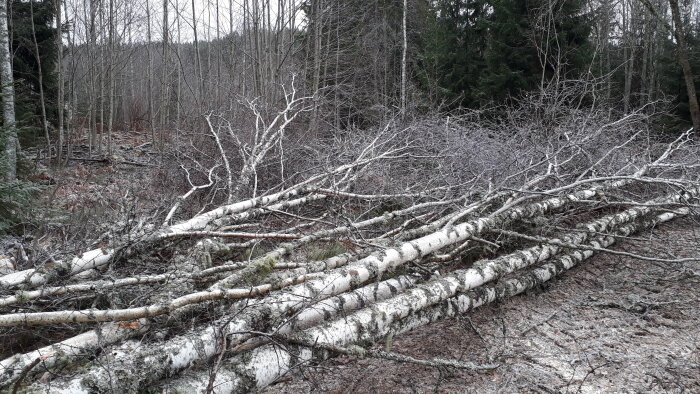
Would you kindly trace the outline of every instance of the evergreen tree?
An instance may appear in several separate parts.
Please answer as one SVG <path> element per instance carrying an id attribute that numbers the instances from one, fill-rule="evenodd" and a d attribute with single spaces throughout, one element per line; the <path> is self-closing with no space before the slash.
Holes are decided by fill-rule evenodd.
<path id="1" fill-rule="evenodd" d="M 4 152 L 10 138 L 14 138 L 15 124 L 23 126 L 40 124 L 39 89 L 39 69 L 35 51 L 35 45 L 30 16 L 30 4 L 17 0 L 13 0 L 9 9 L 11 22 L 8 43 L 11 47 L 10 51 L 14 91 L 14 107 L 16 115 L 12 125 L 5 124 L 0 131 L 0 135 L 10 135 L 0 140 Z M 0 182 L 0 234 L 9 231 L 27 219 L 32 204 L 39 189 L 34 183 L 23 180 L 15 180 L 15 171 L 21 176 L 28 172 L 21 159 L 21 155 L 13 155 L 11 167 L 6 163 L 4 158 L 0 162 L 0 175 L 7 182 Z M 51 26 L 54 16 L 54 4 L 48 0 L 34 3 L 34 26 L 43 68 L 43 90 L 54 98 L 57 86 L 54 72 L 57 60 L 55 42 L 56 29 Z M 27 127 L 16 129 L 25 133 L 19 133 L 25 146 L 28 138 Z M 49 114 L 56 114 L 56 107 L 48 106 Z M 10 172 L 12 177 L 5 177 Z"/>
<path id="2" fill-rule="evenodd" d="M 13 62 L 13 74 L 15 79 L 17 117 L 18 122 L 25 127 L 29 126 L 29 130 L 36 130 L 41 123 L 41 113 L 39 95 L 39 69 L 35 54 L 34 41 L 31 28 L 30 7 L 29 3 L 19 0 L 12 0 L 12 22 L 11 27 Z M 47 101 L 47 115 L 50 122 L 56 121 L 57 111 L 54 99 L 58 88 L 56 72 L 57 56 L 56 38 L 57 30 L 52 25 L 55 15 L 54 2 L 50 0 L 34 1 L 34 23 L 42 68 L 43 89 L 46 97 L 51 99 Z M 25 145 L 34 136 L 35 132 L 25 133 L 24 138 Z"/>
<path id="3" fill-rule="evenodd" d="M 590 34 L 591 26 L 589 18 L 582 11 L 584 0 L 561 0 L 552 2 L 547 0 L 439 0 L 433 3 L 430 28 L 425 34 L 419 75 L 422 86 L 430 92 L 461 106 L 476 107 L 494 101 L 498 102 L 511 95 L 537 88 L 544 77 L 546 81 L 557 73 L 568 76 L 586 69 L 590 60 L 591 48 L 588 38 Z"/>
<path id="4" fill-rule="evenodd" d="M 484 55 L 485 69 L 478 81 L 479 101 L 483 103 L 494 101 L 501 101 L 509 95 L 525 90 L 529 90 L 536 86 L 539 81 L 540 69 L 537 49 L 530 43 L 532 34 L 529 11 L 531 1 L 511 0 L 492 1 L 493 12 L 486 18 L 487 30 L 487 43 Z"/>
<path id="5" fill-rule="evenodd" d="M 485 67 L 484 54 L 486 39 L 486 29 L 485 20 L 489 7 L 488 0 L 441 0 L 434 3 L 427 17 L 428 21 L 421 45 L 424 49 L 419 57 L 418 72 L 419 82 L 424 89 L 428 90 L 434 99 L 446 100 L 449 106 L 474 106 L 478 101 L 478 93 L 475 89 L 474 81 L 478 81 Z"/>

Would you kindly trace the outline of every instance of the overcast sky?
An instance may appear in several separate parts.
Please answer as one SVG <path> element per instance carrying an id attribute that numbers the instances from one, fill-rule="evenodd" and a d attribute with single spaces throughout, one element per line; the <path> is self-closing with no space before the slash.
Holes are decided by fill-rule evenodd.
<path id="1" fill-rule="evenodd" d="M 168 0 L 169 28 L 172 40 L 178 40 L 177 14 L 180 15 L 180 28 L 179 35 L 182 42 L 192 41 L 194 36 L 194 22 L 197 26 L 199 40 L 208 40 L 216 38 L 217 32 L 217 4 L 219 17 L 219 35 L 224 36 L 231 32 L 231 15 L 233 20 L 233 31 L 241 30 L 243 11 L 243 0 L 194 0 L 195 13 L 196 17 L 193 22 L 192 0 Z M 129 0 L 114 0 L 119 32 L 123 37 L 122 42 L 128 42 L 130 33 L 132 41 L 145 41 L 147 37 L 147 3 L 150 8 L 151 34 L 153 42 L 162 40 L 163 8 L 163 0 L 143 0 L 139 1 Z M 77 42 L 83 42 L 87 35 L 86 23 L 89 19 L 90 13 L 89 9 L 90 0 L 66 0 L 68 20 L 75 24 Z M 266 0 L 271 3 L 273 25 L 278 13 L 278 0 Z M 303 23 L 304 17 L 302 11 L 297 11 L 296 22 L 298 27 Z M 105 19 L 109 11 L 109 0 L 102 0 L 105 5 Z M 289 3 L 300 4 L 302 0 L 283 0 L 289 8 Z M 127 24 L 132 27 L 127 30 Z"/>

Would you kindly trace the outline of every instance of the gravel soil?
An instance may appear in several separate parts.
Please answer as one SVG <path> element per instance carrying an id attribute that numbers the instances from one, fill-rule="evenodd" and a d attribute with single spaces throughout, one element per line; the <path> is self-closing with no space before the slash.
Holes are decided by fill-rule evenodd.
<path id="1" fill-rule="evenodd" d="M 267 388 L 264 393 L 302 393 L 317 392 L 340 393 L 375 392 L 388 393 L 519 392 L 589 393 L 606 392 L 700 392 L 700 261 L 672 262 L 651 262 L 632 257 L 610 254 L 599 254 L 541 288 L 496 304 L 485 306 L 465 315 L 420 328 L 395 338 L 391 351 L 421 358 L 448 358 L 478 362 L 496 362 L 502 365 L 493 372 L 481 372 L 433 368 L 378 359 L 360 359 L 343 356 L 291 373 L 276 384 Z M 690 219 L 682 219 L 616 245 L 616 250 L 669 259 L 700 257 L 700 226 Z"/>

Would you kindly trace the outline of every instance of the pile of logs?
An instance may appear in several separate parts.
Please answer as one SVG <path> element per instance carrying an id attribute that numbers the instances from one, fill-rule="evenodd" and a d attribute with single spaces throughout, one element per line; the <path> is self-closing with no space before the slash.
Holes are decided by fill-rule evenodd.
<path id="1" fill-rule="evenodd" d="M 0 389 L 75 393 L 102 392 L 137 392 L 155 387 L 166 392 L 244 392 L 265 387 L 296 368 L 339 354 L 353 354 L 484 371 L 499 365 L 441 359 L 419 360 L 389 352 L 366 349 L 373 343 L 432 322 L 462 314 L 487 303 L 526 292 L 588 259 L 597 252 L 616 253 L 609 248 L 621 239 L 693 212 L 700 190 L 695 178 L 673 163 L 673 156 L 690 141 L 688 132 L 666 146 L 655 157 L 632 169 L 602 176 L 587 172 L 576 178 L 557 177 L 557 163 L 551 160 L 518 188 L 495 188 L 477 193 L 439 187 L 416 193 L 371 195 L 350 191 L 368 160 L 360 160 L 311 177 L 284 190 L 234 202 L 170 226 L 180 200 L 159 228 L 141 228 L 120 243 L 0 277 L 0 322 L 3 343 L 15 342 L 10 356 L 0 362 Z M 376 153 L 371 160 L 390 159 Z M 28 336 L 32 343 L 19 343 Z"/>

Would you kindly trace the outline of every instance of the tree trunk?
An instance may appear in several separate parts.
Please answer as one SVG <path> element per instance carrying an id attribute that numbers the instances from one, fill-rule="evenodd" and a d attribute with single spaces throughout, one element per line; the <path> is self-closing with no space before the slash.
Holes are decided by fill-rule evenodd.
<path id="1" fill-rule="evenodd" d="M 194 37 L 195 63 L 195 69 L 197 81 L 197 102 L 203 98 L 204 88 L 204 79 L 202 73 L 202 68 L 200 55 L 198 34 L 196 12 L 195 4 L 195 0 L 192 0 L 191 4 L 192 12 L 192 21 Z"/>
<path id="2" fill-rule="evenodd" d="M 221 41 L 220 14 L 220 8 L 219 3 L 217 0 L 215 9 L 216 15 L 216 45 L 220 47 L 216 51 L 216 80 L 215 84 L 216 90 L 216 104 L 217 106 L 221 104 L 221 86 L 222 82 L 221 77 L 222 76 L 221 69 L 221 60 L 223 49 Z"/>
<path id="3" fill-rule="evenodd" d="M 407 0 L 403 0 L 403 16 L 402 31 L 403 39 L 402 52 L 401 75 L 401 110 L 402 114 L 405 113 L 406 107 L 406 95 L 407 73 L 407 48 L 408 44 L 407 39 Z"/>
<path id="4" fill-rule="evenodd" d="M 319 104 L 320 84 L 321 60 L 322 39 L 323 9 L 321 4 L 321 0 L 316 0 L 312 2 L 314 31 L 313 34 L 313 69 L 312 92 L 315 100 L 310 124 L 310 128 L 313 133 L 317 132 L 317 127 L 319 115 Z"/>
<path id="5" fill-rule="evenodd" d="M 9 37 L 7 3 L 5 0 L 0 0 L 0 81 L 2 85 L 3 121 L 5 136 L 4 143 L 5 167 L 4 182 L 12 182 L 16 180 L 16 167 L 18 144 L 16 128 L 15 110 L 14 83 L 12 71 L 12 61 Z"/>
<path id="6" fill-rule="evenodd" d="M 514 278 L 500 281 L 496 286 L 487 286 L 468 292 L 473 286 L 463 286 L 449 278 L 439 278 L 422 285 L 419 289 L 397 294 L 395 286 L 378 283 L 375 291 L 362 290 L 365 295 L 374 296 L 368 301 L 381 303 L 347 315 L 348 305 L 339 299 L 328 303 L 332 308 L 320 310 L 310 315 L 318 318 L 326 312 L 336 320 L 303 331 L 293 336 L 306 342 L 335 345 L 360 341 L 373 342 L 398 329 L 412 328 L 433 321 L 423 316 L 423 311 L 445 317 L 445 303 L 450 314 L 466 311 L 495 300 L 520 293 L 550 279 L 593 255 L 593 250 L 574 250 L 574 251 Z M 216 355 L 224 334 L 219 325 L 212 325 L 193 334 L 176 337 L 171 342 L 137 350 L 138 355 L 126 354 L 108 367 L 98 366 L 72 381 L 52 384 L 56 392 L 67 392 L 81 388 L 125 390 L 154 381 L 159 376 L 181 370 L 192 364 L 193 360 L 206 354 Z M 296 355 L 270 345 L 266 345 L 224 364 L 215 376 L 217 392 L 245 392 L 265 387 L 286 373 L 294 364 Z M 637 231 L 688 213 L 688 208 L 664 214 L 646 221 L 633 222 L 624 226 L 626 221 L 636 218 L 649 208 L 644 207 L 591 223 L 587 229 L 594 231 L 611 225 L 617 227 L 613 235 L 627 236 Z M 499 259 L 504 264 L 480 267 L 494 280 L 506 272 L 501 268 L 513 265 L 526 266 L 550 258 L 553 250 L 563 250 L 564 248 L 544 245 L 529 253 L 513 254 L 511 259 Z M 204 373 L 193 371 L 167 385 L 173 392 L 188 391 L 197 392 L 206 387 L 209 377 L 208 371 Z M 583 247 L 603 248 L 615 243 L 615 236 L 600 236 Z M 235 319 L 227 319 L 229 325 L 236 327 L 238 332 L 248 331 L 243 315 L 239 314 Z M 400 324 L 388 324 L 386 318 L 400 317 L 394 308 L 409 311 Z M 252 317 L 264 321 L 273 315 L 261 311 L 251 312 L 252 307 L 248 304 L 246 308 Z M 302 359 L 308 360 L 324 358 L 307 347 L 302 349 Z M 130 362 L 148 363 L 150 369 L 146 372 L 134 367 Z M 466 270 L 473 273 L 463 278 L 480 278 L 483 273 L 478 270 Z M 379 286 L 385 287 L 383 293 L 393 297 L 381 302 L 385 296 L 377 297 Z M 259 304 L 269 307 L 279 303 L 264 299 Z M 592 235 L 575 232 L 570 235 L 578 239 Z M 300 307 L 301 302 L 292 302 L 289 298 L 283 304 Z M 426 308 L 427 304 L 441 307 L 438 309 Z M 355 299 L 354 295 L 347 294 L 346 300 Z M 292 331 L 282 328 L 282 334 Z M 306 324 L 297 327 L 303 329 Z"/>
<path id="7" fill-rule="evenodd" d="M 151 140 L 155 147 L 156 143 L 154 110 L 153 99 L 153 56 L 151 50 L 151 43 L 152 39 L 151 30 L 151 23 L 150 0 L 146 0 L 147 33 L 147 54 L 148 58 L 147 83 L 148 115 L 149 128 L 151 136 Z"/>
<path id="8" fill-rule="evenodd" d="M 51 141 L 50 139 L 48 123 L 46 111 L 45 96 L 43 86 L 43 73 L 41 61 L 41 56 L 37 39 L 34 20 L 34 7 L 33 9 L 34 0 L 30 0 L 29 4 L 30 6 L 30 14 L 32 38 L 34 46 L 34 53 L 37 64 L 40 105 L 42 123 L 42 127 L 47 145 L 47 153 L 49 160 L 52 156 Z"/>
<path id="9" fill-rule="evenodd" d="M 96 122 L 97 110 L 96 104 L 97 98 L 97 78 L 95 69 L 97 61 L 96 25 L 96 17 L 98 2 L 98 0 L 90 0 L 89 35 L 90 44 L 89 45 L 90 64 L 89 71 L 89 97 L 90 101 L 89 106 L 89 151 L 91 156 L 95 148 L 97 137 L 97 120 Z"/>
<path id="10" fill-rule="evenodd" d="M 104 34 L 100 37 L 99 52 L 99 62 L 100 66 L 99 71 L 99 126 L 95 129 L 99 136 L 98 141 L 98 153 L 103 154 L 103 146 L 106 120 L 105 122 L 105 102 L 106 92 L 108 89 L 107 83 L 106 46 L 108 43 Z M 105 5 L 103 0 L 100 0 L 99 7 L 99 22 L 100 30 L 104 32 L 106 26 L 105 21 Z"/>
<path id="11" fill-rule="evenodd" d="M 623 26 L 625 38 L 624 60 L 625 62 L 625 78 L 623 96 L 623 113 L 628 114 L 629 112 L 631 95 L 632 81 L 634 70 L 636 50 L 636 44 L 635 39 L 636 33 L 635 28 L 636 22 L 635 17 L 634 7 L 631 3 L 630 6 L 629 13 L 623 9 Z"/>
<path id="12" fill-rule="evenodd" d="M 694 81 L 694 77 L 689 60 L 679 8 L 678 0 L 669 0 L 673 19 L 674 27 L 673 33 L 677 41 L 677 54 L 679 63 L 683 71 L 688 96 L 689 104 L 689 109 L 695 133 L 700 132 L 700 108 L 697 97 Z"/>
<path id="13" fill-rule="evenodd" d="M 279 293 L 267 298 L 261 303 L 256 304 L 256 308 L 246 307 L 246 315 L 240 315 L 234 320 L 227 318 L 221 322 L 215 322 L 198 330 L 194 335 L 187 334 L 172 338 L 167 344 L 159 346 L 155 352 L 145 347 L 133 354 L 126 355 L 111 371 L 101 366 L 89 372 L 89 380 L 95 384 L 112 382 L 108 376 L 118 368 L 124 382 L 128 384 L 144 385 L 181 370 L 195 362 L 214 356 L 220 349 L 220 338 L 224 335 L 254 330 L 253 322 L 259 320 L 263 316 L 278 316 L 291 315 L 304 307 L 305 300 L 323 300 L 346 292 L 379 277 L 384 273 L 449 245 L 460 243 L 469 238 L 516 218 L 533 217 L 564 206 L 573 201 L 587 200 L 595 196 L 601 190 L 593 188 L 561 197 L 557 197 L 505 212 L 497 218 L 485 217 L 457 225 L 450 232 L 440 231 L 369 256 L 354 263 L 351 267 L 332 270 L 323 277 L 290 288 L 287 292 Z M 135 362 L 149 362 L 149 373 L 145 374 L 130 364 Z M 628 182 L 619 181 L 610 186 L 618 187 Z M 156 359 L 148 354 L 158 355 Z"/>
<path id="14" fill-rule="evenodd" d="M 343 345 L 372 340 L 366 335 L 382 336 L 388 333 L 394 323 L 416 312 L 455 296 L 459 292 L 465 292 L 524 268 L 546 261 L 566 250 L 562 245 L 582 245 L 596 234 L 606 233 L 620 226 L 630 223 L 635 229 L 641 227 L 633 222 L 654 210 L 649 207 L 637 207 L 617 214 L 613 214 L 584 224 L 579 228 L 587 230 L 568 233 L 550 243 L 544 243 L 491 260 L 482 260 L 469 269 L 455 271 L 449 274 L 428 282 L 372 307 L 364 309 L 335 322 L 312 330 L 314 340 L 324 343 Z M 662 200 L 651 201 L 655 203 L 672 203 L 684 200 L 685 192 Z"/>
<path id="15" fill-rule="evenodd" d="M 69 96 L 66 114 L 67 117 L 66 122 L 67 144 L 65 158 L 59 165 L 64 165 L 67 157 L 70 157 L 72 153 L 72 136 L 76 135 L 73 125 L 73 121 L 74 109 L 76 108 L 77 98 L 77 93 L 75 85 L 75 78 L 69 78 L 69 84 L 68 96 Z M 69 27 L 66 32 L 67 36 L 68 44 L 71 54 L 75 52 L 74 34 L 72 35 Z M 74 75 L 77 68 L 76 56 L 71 56 L 71 65 L 70 69 L 73 76 Z M 63 1 L 64 15 L 69 15 L 66 1 L 58 0 L 59 4 Z M 75 29 L 75 24 L 70 25 Z"/>
<path id="16" fill-rule="evenodd" d="M 170 84 L 169 73 L 170 53 L 169 44 L 170 46 L 169 29 L 169 17 L 168 0 L 163 0 L 163 16 L 162 59 L 161 99 L 160 112 L 160 120 L 159 125 L 161 129 L 159 141 L 160 149 L 164 148 L 164 129 L 170 113 L 169 110 Z"/>
<path id="17" fill-rule="evenodd" d="M 177 131 L 181 128 L 182 90 L 182 65 L 179 61 L 177 65 L 176 83 L 175 106 L 176 115 L 175 124 L 175 130 Z M 181 17 L 179 5 L 179 0 L 175 0 L 176 12 L 176 19 L 177 41 L 176 48 L 175 50 L 177 59 L 181 59 Z"/>
<path id="18" fill-rule="evenodd" d="M 62 165 L 64 139 L 64 85 L 63 62 L 62 21 L 61 0 L 55 0 L 55 7 L 57 30 L 56 43 L 58 59 L 56 69 L 58 83 L 57 94 L 57 101 L 58 117 L 57 134 L 58 134 L 56 163 L 58 166 Z"/>
<path id="19" fill-rule="evenodd" d="M 107 132 L 107 152 L 111 157 L 113 150 L 113 127 L 115 106 L 116 76 L 115 77 L 116 69 L 116 62 L 115 55 L 116 47 L 115 7 L 114 0 L 109 0 L 109 15 L 108 19 L 109 41 L 109 55 L 108 76 L 107 80 L 108 86 L 108 109 Z"/>

